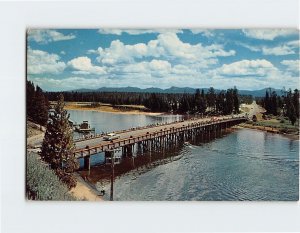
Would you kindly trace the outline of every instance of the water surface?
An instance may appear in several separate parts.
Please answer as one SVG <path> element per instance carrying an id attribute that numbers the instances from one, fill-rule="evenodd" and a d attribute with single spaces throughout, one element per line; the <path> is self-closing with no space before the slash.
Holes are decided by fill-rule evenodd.
<path id="1" fill-rule="evenodd" d="M 116 178 L 114 184 L 114 200 L 177 200 L 201 200 L 205 201 L 212 200 L 289 200 L 294 201 L 299 199 L 299 141 L 290 139 L 283 136 L 249 129 L 237 129 L 232 132 L 228 133 L 219 138 L 204 143 L 202 139 L 195 139 L 168 150 L 144 153 L 136 157 L 124 158 L 122 163 L 115 167 Z M 76 111 L 70 111 L 72 120 L 79 121 L 88 120 L 97 132 L 117 130 L 163 122 L 178 120 L 181 116 L 162 116 L 158 117 L 139 115 L 131 115 Z M 109 166 L 101 165 L 104 161 L 104 155 L 92 156 L 92 164 L 98 166 L 93 166 L 90 172 L 82 171 L 82 175 L 87 177 L 99 190 L 103 189 L 107 192 L 103 198 L 109 200 L 110 196 L 110 177 L 111 171 Z"/>

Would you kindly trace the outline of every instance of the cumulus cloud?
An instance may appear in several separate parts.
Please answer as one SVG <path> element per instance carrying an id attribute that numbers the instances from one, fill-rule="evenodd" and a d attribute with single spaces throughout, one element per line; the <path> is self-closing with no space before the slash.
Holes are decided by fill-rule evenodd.
<path id="1" fill-rule="evenodd" d="M 285 60 L 281 61 L 281 64 L 286 66 L 287 68 L 287 70 L 299 73 L 300 65 L 300 61 L 299 59 L 297 60 Z"/>
<path id="2" fill-rule="evenodd" d="M 276 69 L 278 68 L 274 67 L 272 63 L 264 59 L 258 59 L 256 60 L 243 60 L 231 63 L 232 64 L 225 64 L 223 65 L 218 69 L 218 73 L 225 76 L 249 76 L 260 77 L 265 76 L 271 72 L 278 70 Z"/>
<path id="3" fill-rule="evenodd" d="M 159 52 L 158 50 L 154 50 L 156 49 L 150 45 L 148 47 L 145 43 L 140 43 L 132 45 L 125 45 L 119 40 L 114 40 L 113 42 L 112 40 L 110 47 L 104 49 L 100 48 L 98 48 L 98 53 L 100 54 L 97 58 L 98 62 L 105 64 L 113 65 L 113 64 L 125 62 L 128 63 L 133 62 L 135 58 L 141 58 L 147 56 L 152 56 L 157 57 Z"/>
<path id="4" fill-rule="evenodd" d="M 131 35 L 135 35 L 151 33 L 162 33 L 169 32 L 178 33 L 182 33 L 182 30 L 178 29 L 113 29 L 103 28 L 105 29 L 100 29 L 99 28 L 98 33 L 103 34 L 107 34 L 122 35 L 122 33 L 126 33 Z"/>
<path id="5" fill-rule="evenodd" d="M 295 40 L 296 41 L 291 41 L 284 43 L 282 43 L 279 45 L 271 47 L 265 46 L 256 46 L 250 45 L 243 43 L 237 43 L 237 44 L 249 49 L 250 50 L 256 52 L 262 52 L 263 55 L 271 55 L 280 56 L 285 55 L 294 54 L 297 52 L 295 51 L 299 46 L 299 41 Z"/>
<path id="6" fill-rule="evenodd" d="M 113 72 L 121 74 L 137 74 L 148 75 L 148 77 L 164 77 L 171 73 L 172 71 L 172 65 L 167 61 L 154 59 L 150 61 L 146 61 L 135 63 L 129 64 L 122 66 L 117 67 L 112 69 Z"/>
<path id="7" fill-rule="evenodd" d="M 43 43 L 45 44 L 51 42 L 61 41 L 66 40 L 71 40 L 76 38 L 77 37 L 73 34 L 64 35 L 64 34 L 59 32 L 55 30 L 36 29 L 35 29 L 32 29 L 28 30 L 28 39 L 39 43 Z"/>
<path id="8" fill-rule="evenodd" d="M 86 54 L 87 53 L 88 54 L 98 54 L 98 50 L 91 49 L 87 50 Z"/>
<path id="9" fill-rule="evenodd" d="M 29 48 L 27 52 L 27 73 L 30 74 L 45 74 L 43 73 L 57 74 L 63 72 L 66 66 L 65 62 L 60 61 L 60 56 L 56 54 L 50 54 L 44 51 L 40 50 L 34 50 L 30 48 Z"/>
<path id="10" fill-rule="evenodd" d="M 91 63 L 91 59 L 85 56 L 83 57 L 78 57 L 71 60 L 67 63 L 68 65 L 69 66 L 78 71 L 73 72 L 76 74 L 104 74 L 106 73 L 105 68 L 99 66 L 95 66 Z"/>
<path id="11" fill-rule="evenodd" d="M 264 40 L 273 40 L 278 37 L 288 36 L 293 35 L 297 35 L 298 33 L 298 31 L 294 29 L 244 29 L 243 32 L 247 37 Z"/>
<path id="12" fill-rule="evenodd" d="M 235 85 L 240 89 L 256 89 L 271 86 L 277 88 L 299 85 L 299 60 L 283 60 L 277 68 L 275 64 L 277 58 L 269 57 L 266 61 L 262 55 L 278 55 L 295 54 L 299 47 L 299 40 L 272 43 L 262 42 L 258 45 L 251 40 L 247 40 L 249 44 L 235 43 L 239 46 L 233 46 L 229 43 L 225 45 L 214 43 L 209 45 L 194 41 L 191 43 L 187 38 L 183 40 L 176 30 L 137 30 L 102 30 L 101 34 L 105 33 L 119 35 L 126 33 L 133 35 L 148 33 L 157 33 L 156 38 L 147 42 L 129 44 L 122 36 L 117 40 L 113 40 L 108 47 L 100 47 L 93 49 L 88 49 L 94 47 L 87 47 L 83 54 L 68 61 L 63 62 L 58 55 L 39 50 L 28 49 L 28 78 L 46 90 L 73 90 L 79 88 L 96 88 L 104 86 L 112 87 L 136 86 L 141 88 L 154 87 L 167 88 L 171 86 L 186 87 L 202 87 L 229 88 Z M 234 57 L 236 53 L 232 48 L 239 50 L 241 45 L 259 54 L 250 54 L 257 58 L 250 60 L 247 53 Z M 187 34 L 191 38 L 191 33 L 198 34 L 208 37 L 212 36 L 213 30 L 191 29 Z M 65 60 L 64 51 L 58 50 Z M 232 56 L 229 63 L 224 57 Z M 38 47 L 47 46 L 44 41 Z M 72 54 L 72 50 L 67 50 L 68 55 Z M 66 73 L 60 74 L 67 68 Z M 89 57 L 96 58 L 96 62 Z M 36 40 L 43 41 L 41 38 Z M 50 41 L 54 41 L 53 37 Z M 194 37 L 200 39 L 202 37 Z"/>
<path id="13" fill-rule="evenodd" d="M 214 30 L 208 29 L 190 29 L 190 31 L 194 34 L 201 34 L 207 37 L 213 37 L 215 35 Z"/>
<path id="14" fill-rule="evenodd" d="M 204 46 L 200 43 L 194 45 L 187 43 L 182 42 L 175 33 L 167 33 L 159 34 L 156 40 L 150 40 L 147 44 L 143 43 L 139 43 L 134 45 L 125 45 L 119 40 L 112 41 L 110 47 L 104 49 L 98 48 L 99 55 L 97 59 L 100 63 L 112 65 L 118 63 L 132 63 L 135 59 L 139 59 L 149 57 L 159 58 L 171 61 L 176 61 L 182 63 L 197 63 L 202 64 L 203 67 L 206 67 L 211 64 L 216 64 L 217 60 L 215 59 L 220 56 L 232 56 L 236 54 L 234 50 L 225 51 L 222 45 L 213 44 L 208 46 Z"/>
<path id="15" fill-rule="evenodd" d="M 283 45 L 282 46 L 270 47 L 262 47 L 261 49 L 263 54 L 266 55 L 274 55 L 278 56 L 283 55 L 295 54 L 295 51 L 291 48 L 289 46 Z"/>
<path id="16" fill-rule="evenodd" d="M 292 48 L 299 48 L 300 42 L 299 40 L 292 40 L 294 41 L 290 41 L 286 43 L 288 47 L 289 46 Z"/>

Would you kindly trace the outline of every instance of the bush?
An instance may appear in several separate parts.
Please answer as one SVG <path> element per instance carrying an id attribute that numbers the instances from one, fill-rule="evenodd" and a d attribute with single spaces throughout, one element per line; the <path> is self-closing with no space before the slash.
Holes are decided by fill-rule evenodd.
<path id="1" fill-rule="evenodd" d="M 285 120 L 283 119 L 279 121 L 281 122 L 279 123 L 285 123 Z"/>
<path id="2" fill-rule="evenodd" d="M 257 122 L 257 118 L 256 115 L 255 116 L 254 114 L 252 118 L 253 122 Z"/>
<path id="3" fill-rule="evenodd" d="M 77 181 L 75 177 L 70 173 L 68 173 L 61 169 L 57 169 L 55 172 L 56 174 L 65 185 L 67 185 L 68 189 L 70 189 L 76 187 Z"/>
<path id="4" fill-rule="evenodd" d="M 39 155 L 32 153 L 28 153 L 26 158 L 27 162 L 26 173 L 26 195 L 29 200 L 76 200 L 72 195 L 68 193 L 69 190 L 67 186 L 61 182 L 53 170 L 50 169 L 48 165 L 44 163 L 39 159 Z"/>

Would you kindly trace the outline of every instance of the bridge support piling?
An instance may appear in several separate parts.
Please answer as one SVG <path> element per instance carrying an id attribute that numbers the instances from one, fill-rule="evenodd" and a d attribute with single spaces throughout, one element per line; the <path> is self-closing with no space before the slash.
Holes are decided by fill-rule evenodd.
<path id="1" fill-rule="evenodd" d="M 90 169 L 90 155 L 86 156 L 84 158 L 84 169 L 89 171 Z"/>

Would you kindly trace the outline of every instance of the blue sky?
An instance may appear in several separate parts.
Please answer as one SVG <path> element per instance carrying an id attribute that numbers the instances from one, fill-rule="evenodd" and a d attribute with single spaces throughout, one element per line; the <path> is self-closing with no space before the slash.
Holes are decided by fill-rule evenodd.
<path id="1" fill-rule="evenodd" d="M 64 30 L 44 29 L 29 29 L 27 36 L 27 78 L 46 91 L 52 91 L 73 90 L 81 88 L 96 89 L 102 87 L 125 87 L 130 86 L 144 88 L 153 87 L 168 88 L 172 86 L 185 87 L 203 88 L 212 86 L 219 89 L 226 89 L 235 86 L 239 89 L 253 90 L 268 87 L 280 88 L 284 87 L 294 89 L 299 87 L 299 31 L 294 29 L 253 29 L 231 30 L 179 29 L 71 29 Z"/>

